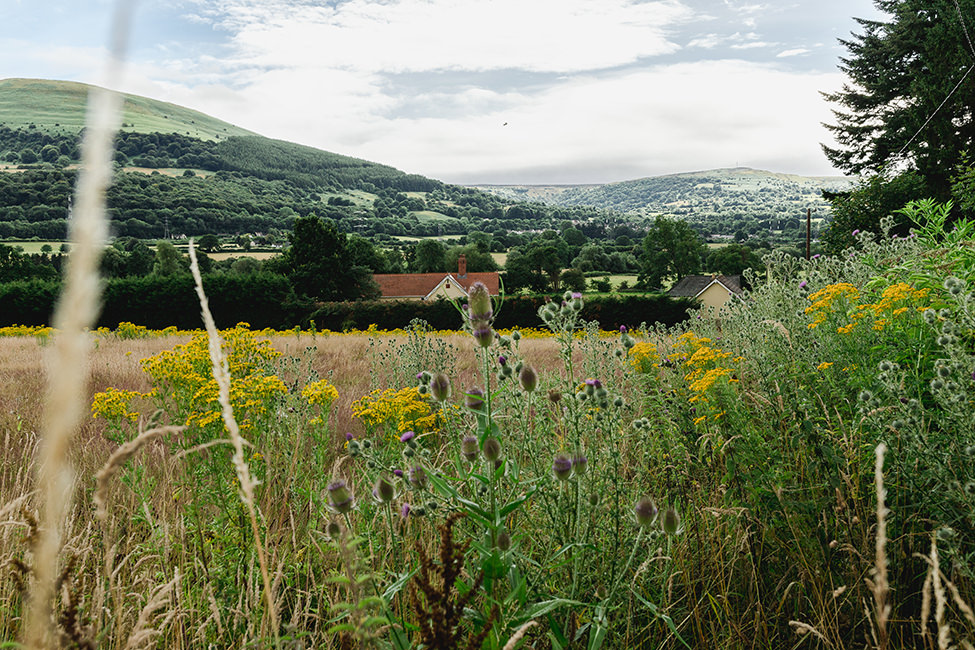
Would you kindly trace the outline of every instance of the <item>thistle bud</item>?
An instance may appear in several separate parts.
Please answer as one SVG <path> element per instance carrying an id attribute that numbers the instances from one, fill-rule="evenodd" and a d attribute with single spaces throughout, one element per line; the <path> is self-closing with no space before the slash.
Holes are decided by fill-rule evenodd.
<path id="1" fill-rule="evenodd" d="M 562 399 L 562 393 L 557 389 L 553 388 L 548 391 L 548 398 L 551 403 L 556 404 Z"/>
<path id="2" fill-rule="evenodd" d="M 329 537 L 335 538 L 338 537 L 341 531 L 340 525 L 334 521 L 330 521 L 327 526 L 326 531 Z"/>
<path id="3" fill-rule="evenodd" d="M 373 489 L 373 494 L 377 500 L 383 503 L 388 503 L 392 501 L 395 495 L 395 490 L 393 485 L 386 477 L 382 476 L 377 479 Z"/>
<path id="4" fill-rule="evenodd" d="M 350 512 L 354 506 L 354 498 L 345 481 L 338 478 L 327 486 L 328 496 L 328 503 L 331 508 L 338 513 L 343 514 Z"/>
<path id="5" fill-rule="evenodd" d="M 501 528 L 496 535 L 496 545 L 499 550 L 506 551 L 510 549 L 511 545 L 511 536 L 505 528 Z"/>
<path id="6" fill-rule="evenodd" d="M 579 476 L 583 476 L 587 473 L 588 465 L 588 458 L 583 452 L 579 451 L 572 457 L 572 469 L 575 475 Z"/>
<path id="7" fill-rule="evenodd" d="M 570 477 L 572 473 L 572 460 L 567 455 L 559 453 L 554 457 L 552 465 L 553 472 L 556 478 L 560 481 L 567 481 Z"/>
<path id="8" fill-rule="evenodd" d="M 599 503 L 600 499 L 598 493 L 591 493 L 588 498 L 589 505 L 592 507 L 596 507 Z"/>
<path id="9" fill-rule="evenodd" d="M 478 387 L 472 387 L 466 394 L 465 404 L 470 410 L 479 411 L 483 410 L 485 402 L 484 401 L 484 391 Z"/>
<path id="10" fill-rule="evenodd" d="M 419 465 L 415 465 L 409 469 L 408 480 L 414 488 L 422 490 L 426 488 L 427 484 L 427 475 L 423 467 Z"/>
<path id="11" fill-rule="evenodd" d="M 451 388 L 450 382 L 448 378 L 445 374 L 438 372 L 433 377 L 430 384 L 430 388 L 433 398 L 440 402 L 445 402 L 450 398 Z"/>
<path id="12" fill-rule="evenodd" d="M 679 515 L 675 509 L 669 506 L 663 513 L 661 517 L 661 528 L 667 535 L 672 536 L 679 532 L 680 523 L 680 519 Z"/>
<path id="13" fill-rule="evenodd" d="M 534 368 L 529 365 L 524 365 L 520 371 L 519 376 L 519 382 L 523 390 L 530 393 L 536 391 L 538 380 L 538 376 Z"/>
<path id="14" fill-rule="evenodd" d="M 513 330 L 510 335 L 512 340 L 516 342 L 520 340 L 522 336 L 519 330 Z"/>
<path id="15" fill-rule="evenodd" d="M 485 439 L 482 448 L 482 454 L 486 461 L 493 462 L 499 460 L 501 453 L 501 443 L 497 438 L 492 436 Z"/>
<path id="16" fill-rule="evenodd" d="M 475 436 L 465 436 L 461 442 L 461 452 L 465 459 L 470 462 L 474 462 L 476 460 L 478 453 L 478 442 Z"/>
<path id="17" fill-rule="evenodd" d="M 644 497 L 636 502 L 634 509 L 634 513 L 639 526 L 645 528 L 651 525 L 656 518 L 658 511 L 654 501 L 648 497 Z"/>
<path id="18" fill-rule="evenodd" d="M 478 321 L 475 325 L 472 334 L 478 345 L 483 348 L 488 348 L 492 344 L 494 337 L 494 331 L 487 321 Z"/>
<path id="19" fill-rule="evenodd" d="M 485 320 L 489 320 L 492 315 L 492 307 L 490 295 L 486 286 L 481 282 L 475 282 L 472 286 L 468 298 L 468 303 L 472 319 Z"/>

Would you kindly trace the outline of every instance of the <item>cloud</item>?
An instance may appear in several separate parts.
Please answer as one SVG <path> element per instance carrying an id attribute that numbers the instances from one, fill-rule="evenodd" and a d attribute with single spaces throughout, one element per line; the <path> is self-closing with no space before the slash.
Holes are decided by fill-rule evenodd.
<path id="1" fill-rule="evenodd" d="M 811 52 L 811 50 L 804 48 L 795 48 L 782 51 L 776 55 L 779 58 L 783 58 L 797 56 L 807 54 Z"/>
<path id="2" fill-rule="evenodd" d="M 690 19 L 694 13 L 679 1 L 592 0 L 492 0 L 391 0 L 384 2 L 349 0 L 331 6 L 279 1 L 225 0 L 200 5 L 199 11 L 231 34 L 237 58 L 252 65 L 280 67 L 321 67 L 390 73 L 432 70 L 494 70 L 511 69 L 559 72 L 603 69 L 632 63 L 640 58 L 675 52 L 679 47 L 667 38 L 667 28 Z"/>
<path id="3" fill-rule="evenodd" d="M 662 66 L 605 77 L 591 76 L 566 80 L 540 92 L 497 95 L 482 103 L 493 107 L 456 117 L 380 118 L 376 115 L 332 113 L 325 122 L 311 104 L 290 102 L 284 121 L 306 142 L 329 150 L 347 144 L 339 150 L 452 182 L 602 182 L 677 171 L 742 164 L 800 173 L 831 173 L 817 143 L 829 137 L 820 124 L 830 116 L 817 91 L 838 87 L 840 75 L 792 74 L 771 66 L 739 61 L 716 61 Z M 790 169 L 783 169 L 783 160 L 793 161 Z"/>

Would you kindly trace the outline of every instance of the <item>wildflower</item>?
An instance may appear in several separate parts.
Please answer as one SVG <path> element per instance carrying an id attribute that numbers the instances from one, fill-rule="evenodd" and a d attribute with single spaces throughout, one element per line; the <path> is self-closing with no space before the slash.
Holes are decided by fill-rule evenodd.
<path id="1" fill-rule="evenodd" d="M 354 506 L 354 498 L 345 481 L 338 478 L 327 486 L 328 496 L 328 504 L 333 510 L 341 514 L 345 514 L 351 511 Z"/>
<path id="2" fill-rule="evenodd" d="M 671 507 L 668 507 L 661 516 L 661 529 L 669 536 L 676 535 L 679 531 L 680 523 L 680 519 L 679 515 L 675 509 Z"/>
<path id="3" fill-rule="evenodd" d="M 492 436 L 485 439 L 482 448 L 482 454 L 486 461 L 491 462 L 497 461 L 501 455 L 501 445 L 499 440 L 495 437 Z"/>
<path id="4" fill-rule="evenodd" d="M 495 540 L 497 548 L 502 551 L 506 551 L 510 549 L 511 543 L 511 536 L 505 528 L 501 528 L 497 534 Z"/>
<path id="5" fill-rule="evenodd" d="M 477 411 L 482 411 L 484 407 L 484 391 L 478 387 L 472 387 L 466 394 L 465 404 L 470 410 Z"/>
<path id="6" fill-rule="evenodd" d="M 461 442 L 461 452 L 465 459 L 472 463 L 477 458 L 478 450 L 478 442 L 476 437 L 472 436 L 465 436 Z"/>
<path id="7" fill-rule="evenodd" d="M 377 500 L 383 503 L 388 503 L 392 501 L 395 495 L 395 490 L 393 485 L 386 477 L 382 476 L 377 479 L 373 489 L 373 494 Z"/>
<path id="8" fill-rule="evenodd" d="M 415 431 L 407 431 L 400 436 L 400 442 L 407 443 L 415 437 Z"/>
<path id="9" fill-rule="evenodd" d="M 587 473 L 588 463 L 588 458 L 583 452 L 579 451 L 572 457 L 572 468 L 575 475 L 582 476 Z"/>
<path id="10" fill-rule="evenodd" d="M 804 280 L 800 282 L 799 287 L 800 289 L 804 289 L 808 286 L 806 285 L 808 284 L 806 280 Z"/>
<path id="11" fill-rule="evenodd" d="M 639 526 L 645 528 L 651 525 L 657 517 L 657 508 L 653 500 L 648 497 L 643 497 L 637 501 L 634 507 L 634 513 Z"/>
<path id="12" fill-rule="evenodd" d="M 570 477 L 572 473 L 572 460 L 567 455 L 559 453 L 554 457 L 552 466 L 553 472 L 556 478 L 561 481 L 567 481 Z"/>
<path id="13" fill-rule="evenodd" d="M 409 471 L 409 482 L 414 488 L 422 490 L 426 488 L 427 484 L 427 475 L 423 467 L 419 465 L 413 465 Z"/>
<path id="14" fill-rule="evenodd" d="M 470 311 L 470 316 L 472 320 L 481 320 L 486 321 L 490 320 L 493 314 L 490 295 L 486 285 L 478 281 L 473 284 L 469 293 L 468 300 L 468 304 Z"/>
<path id="15" fill-rule="evenodd" d="M 412 507 L 407 503 L 403 503 L 400 510 L 400 514 L 401 518 L 406 519 L 410 513 Z"/>
<path id="16" fill-rule="evenodd" d="M 352 433 L 350 432 L 346 432 L 345 437 L 346 441 L 352 441 L 354 437 Z"/>
<path id="17" fill-rule="evenodd" d="M 856 229 L 852 232 L 852 236 L 855 237 L 860 233 L 860 229 Z"/>
<path id="18" fill-rule="evenodd" d="M 538 376 L 534 368 L 529 365 L 524 365 L 519 374 L 519 382 L 523 390 L 530 393 L 535 391 L 537 387 Z"/>
<path id="19" fill-rule="evenodd" d="M 619 330 L 621 334 L 625 334 L 627 332 L 627 328 L 625 325 L 621 325 L 619 329 Z"/>
<path id="20" fill-rule="evenodd" d="M 393 470 L 393 474 L 398 478 L 403 478 L 404 474 L 403 470 L 397 468 Z"/>
<path id="21" fill-rule="evenodd" d="M 482 321 L 479 326 L 472 331 L 473 337 L 480 347 L 485 348 L 489 348 L 494 338 L 494 331 L 488 322 Z"/>

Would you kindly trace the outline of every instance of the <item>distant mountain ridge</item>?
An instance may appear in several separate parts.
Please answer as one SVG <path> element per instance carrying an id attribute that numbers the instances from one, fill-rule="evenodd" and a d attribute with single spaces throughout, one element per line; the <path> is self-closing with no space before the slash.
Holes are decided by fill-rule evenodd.
<path id="1" fill-rule="evenodd" d="M 749 216 L 758 219 L 775 218 L 783 214 L 802 212 L 809 208 L 822 215 L 828 211 L 830 205 L 822 196 L 822 190 L 841 191 L 850 188 L 853 179 L 840 176 L 804 176 L 738 167 L 679 173 L 606 184 L 588 185 L 478 185 L 472 186 L 510 199 L 534 201 L 567 206 L 586 205 L 648 216 L 659 214 L 688 217 L 698 220 L 726 216 Z"/>

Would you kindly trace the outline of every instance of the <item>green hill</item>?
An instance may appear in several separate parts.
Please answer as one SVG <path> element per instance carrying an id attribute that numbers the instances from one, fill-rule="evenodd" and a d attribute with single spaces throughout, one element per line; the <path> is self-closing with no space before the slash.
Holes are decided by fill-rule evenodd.
<path id="1" fill-rule="evenodd" d="M 0 80 L 0 125 L 13 129 L 32 128 L 48 133 L 75 133 L 84 126 L 87 97 L 92 86 L 74 82 L 15 78 Z M 219 120 L 200 112 L 172 104 L 134 95 L 123 94 L 123 130 L 145 133 L 174 133 L 205 140 L 218 140 L 233 136 L 257 135 L 252 132 Z"/>
<path id="2" fill-rule="evenodd" d="M 697 222 L 710 222 L 747 217 L 759 220 L 780 218 L 784 215 L 797 215 L 809 208 L 822 217 L 828 212 L 829 203 L 822 198 L 822 190 L 846 190 L 852 181 L 844 177 L 810 177 L 743 168 L 732 168 L 674 174 L 601 185 L 515 186 L 479 186 L 484 190 L 512 199 L 539 200 L 549 204 L 569 206 L 586 205 L 645 216 L 660 214 L 682 217 Z"/>

